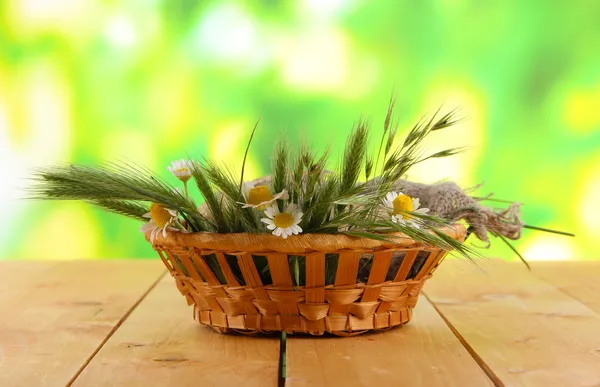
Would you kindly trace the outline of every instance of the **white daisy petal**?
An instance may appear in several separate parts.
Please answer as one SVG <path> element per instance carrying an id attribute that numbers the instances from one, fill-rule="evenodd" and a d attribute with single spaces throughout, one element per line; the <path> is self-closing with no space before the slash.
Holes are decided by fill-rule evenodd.
<path id="1" fill-rule="evenodd" d="M 274 195 L 272 200 L 270 201 L 279 200 L 287 200 L 289 197 L 287 190 L 284 189 L 283 191 Z"/>
<path id="2" fill-rule="evenodd" d="M 150 212 L 148 212 L 143 215 L 142 216 L 142 217 L 150 219 L 151 217 L 151 216 Z"/>
<path id="3" fill-rule="evenodd" d="M 153 220 L 149 222 L 144 224 L 140 227 L 139 231 L 144 233 L 150 230 L 153 230 L 156 226 L 156 225 Z"/>
<path id="4" fill-rule="evenodd" d="M 250 189 L 254 188 L 254 184 L 251 182 L 244 182 L 242 186 L 242 193 L 245 200 L 247 200 Z"/>
<path id="5" fill-rule="evenodd" d="M 291 217 L 291 219 L 286 217 L 278 218 L 277 215 L 281 213 L 275 203 L 264 212 L 268 216 L 269 222 L 263 221 L 265 223 L 269 224 L 268 230 L 272 230 L 274 227 L 273 235 L 279 236 L 285 239 L 286 238 L 291 235 L 296 235 L 302 232 L 302 229 L 298 225 L 302 219 L 303 214 L 296 203 L 289 203 L 283 212 Z M 282 222 L 279 225 L 278 222 Z"/>
<path id="6" fill-rule="evenodd" d="M 268 218 L 272 219 L 274 216 L 271 206 L 267 207 L 264 211 L 264 213 Z"/>
<path id="7" fill-rule="evenodd" d="M 273 224 L 269 224 L 268 226 L 267 224 L 267 229 L 272 230 L 273 230 L 277 227 Z"/>
<path id="8" fill-rule="evenodd" d="M 170 166 L 167 167 L 167 171 L 168 170 L 181 181 L 187 181 L 191 178 L 193 165 L 192 163 L 184 159 L 179 159 L 181 160 L 176 160 L 172 162 Z"/>
<path id="9" fill-rule="evenodd" d="M 420 204 L 420 199 L 418 198 L 412 198 L 413 211 L 414 210 L 415 210 L 419 208 Z"/>
<path id="10" fill-rule="evenodd" d="M 395 215 L 392 217 L 392 221 L 394 221 L 396 223 L 405 224 L 406 222 L 401 215 Z"/>
<path id="11" fill-rule="evenodd" d="M 274 218 L 276 215 L 280 213 L 279 209 L 277 205 L 278 204 L 274 204 L 268 207 L 269 213 L 269 215 L 268 215 L 270 218 Z"/>

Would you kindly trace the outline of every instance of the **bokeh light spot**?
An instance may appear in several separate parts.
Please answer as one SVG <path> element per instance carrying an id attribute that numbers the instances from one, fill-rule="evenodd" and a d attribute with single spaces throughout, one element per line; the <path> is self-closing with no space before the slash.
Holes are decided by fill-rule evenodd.
<path id="1" fill-rule="evenodd" d="M 48 31 L 57 32 L 62 36 L 77 42 L 85 41 L 95 26 L 97 18 L 102 12 L 102 6 L 99 2 L 75 0 L 11 0 L 2 9 L 7 11 L 7 21 L 10 28 L 18 35 L 25 37 L 31 37 Z"/>
<path id="2" fill-rule="evenodd" d="M 239 72 L 249 70 L 256 70 L 266 64 L 268 60 L 267 50 L 265 46 L 264 37 L 260 37 L 257 28 L 250 14 L 236 4 L 223 2 L 216 4 L 204 13 L 195 30 L 192 34 L 193 44 L 198 52 L 202 54 L 202 61 L 234 65 Z M 245 62 L 240 67 L 240 61 Z"/>
<path id="3" fill-rule="evenodd" d="M 348 43 L 344 32 L 329 28 L 318 28 L 297 36 L 290 36 L 279 41 L 279 57 L 281 61 L 281 76 L 284 83 L 293 88 L 304 91 L 321 92 L 335 91 L 344 85 L 348 77 Z"/>
<path id="4" fill-rule="evenodd" d="M 298 1 L 296 4 L 300 5 L 307 14 L 312 17 L 320 17 L 324 19 L 329 19 L 340 15 L 353 6 L 356 1 L 350 0 L 305 0 L 303 1 Z"/>
<path id="5" fill-rule="evenodd" d="M 596 247 L 600 248 L 600 243 L 597 238 L 600 233 L 600 159 L 597 155 L 582 172 L 581 176 L 585 177 L 581 181 L 578 191 L 579 195 L 578 199 L 574 201 L 576 207 L 572 209 L 578 216 L 580 224 L 580 228 L 583 233 L 590 237 L 590 241 L 595 241 Z"/>
<path id="6" fill-rule="evenodd" d="M 538 260 L 545 261 L 568 260 L 572 260 L 576 258 L 583 258 L 577 255 L 577 249 L 575 241 L 571 238 L 556 235 L 544 234 L 537 234 L 539 235 L 528 238 L 521 251 L 521 254 L 528 260 L 533 261 Z"/>
<path id="7" fill-rule="evenodd" d="M 118 15 L 109 19 L 105 28 L 105 36 L 110 43 L 117 47 L 124 48 L 128 48 L 136 44 L 137 38 L 137 32 L 131 20 L 122 15 Z"/>

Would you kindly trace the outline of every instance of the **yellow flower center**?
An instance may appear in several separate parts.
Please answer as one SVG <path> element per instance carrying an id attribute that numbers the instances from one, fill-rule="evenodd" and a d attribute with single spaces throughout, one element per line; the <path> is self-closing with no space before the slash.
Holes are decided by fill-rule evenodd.
<path id="1" fill-rule="evenodd" d="M 402 194 L 396 197 L 392 202 L 393 206 L 393 215 L 397 215 L 401 214 L 404 218 L 410 218 L 410 215 L 403 213 L 406 211 L 413 211 L 413 207 L 412 200 L 409 196 Z"/>
<path id="2" fill-rule="evenodd" d="M 150 214 L 151 218 L 155 223 L 158 227 L 162 228 L 170 222 L 172 215 L 161 205 L 154 203 L 150 207 Z"/>
<path id="3" fill-rule="evenodd" d="M 293 216 L 291 214 L 285 213 L 280 213 L 275 215 L 273 221 L 276 227 L 282 228 L 286 228 L 292 225 L 294 220 Z"/>
<path id="4" fill-rule="evenodd" d="M 177 178 L 181 181 L 185 183 L 191 178 L 191 173 L 190 169 L 186 167 L 182 167 L 182 168 L 175 169 L 174 173 Z"/>
<path id="5" fill-rule="evenodd" d="M 248 193 L 247 203 L 255 206 L 261 203 L 269 201 L 273 198 L 269 191 L 268 186 L 260 185 L 250 189 Z"/>

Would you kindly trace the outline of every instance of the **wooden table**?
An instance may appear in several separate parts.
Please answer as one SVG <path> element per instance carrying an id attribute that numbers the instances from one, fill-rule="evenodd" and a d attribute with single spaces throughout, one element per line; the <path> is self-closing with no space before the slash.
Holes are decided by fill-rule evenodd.
<path id="1" fill-rule="evenodd" d="M 533 272 L 528 272 L 522 265 L 495 260 L 478 261 L 478 266 L 463 260 L 447 259 L 428 282 L 410 323 L 404 327 L 350 338 L 287 336 L 287 386 L 600 386 L 600 262 L 533 263 Z M 220 334 L 195 322 L 188 307 L 158 260 L 121 261 L 106 260 L 66 262 L 0 262 L 0 386 L 276 386 L 279 352 L 279 337 L 252 337 Z"/>

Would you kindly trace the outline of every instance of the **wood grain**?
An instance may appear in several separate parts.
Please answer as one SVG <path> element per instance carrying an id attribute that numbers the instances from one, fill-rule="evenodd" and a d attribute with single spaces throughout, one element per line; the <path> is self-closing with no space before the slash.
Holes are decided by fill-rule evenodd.
<path id="1" fill-rule="evenodd" d="M 159 277 L 165 271 L 161 262 L 154 261 L 84 261 L 55 263 L 43 262 L 0 262 L 0 386 L 57 386 L 66 384 L 129 310 Z"/>
<path id="2" fill-rule="evenodd" d="M 579 301 L 600 315 L 600 262 L 596 261 L 563 261 L 561 262 L 531 262 L 533 274 L 551 284 L 560 290 Z"/>
<path id="3" fill-rule="evenodd" d="M 524 386 L 600 386 L 600 316 L 584 305 L 528 272 L 522 265 L 508 263 L 497 260 L 478 260 L 478 267 L 465 260 L 448 259 L 440 267 L 424 289 L 425 293 L 443 315 L 482 360 L 505 385 Z"/>
<path id="4" fill-rule="evenodd" d="M 54 261 L 35 261 L 31 262 L 15 261 L 0 261 L 0 303 L 14 297 L 13 292 L 21 290 L 20 287 L 31 285 L 38 279 L 40 274 L 45 272 L 56 266 L 62 264 Z"/>
<path id="5" fill-rule="evenodd" d="M 277 382 L 279 347 L 278 336 L 268 337 L 248 337 L 240 335 L 223 335 L 197 323 L 192 317 L 192 310 L 186 304 L 184 299 L 177 290 L 172 278 L 166 276 L 149 294 L 108 341 L 75 381 L 74 386 L 227 386 L 275 386 Z"/>
<path id="6" fill-rule="evenodd" d="M 371 333 L 355 337 L 318 337 L 288 336 L 287 349 L 288 353 L 287 368 L 288 379 L 286 386 L 417 386 L 431 387 L 440 386 L 490 386 L 492 382 L 456 338 L 426 299 L 421 298 L 414 312 L 413 321 L 402 327 L 392 329 L 388 331 Z"/>

